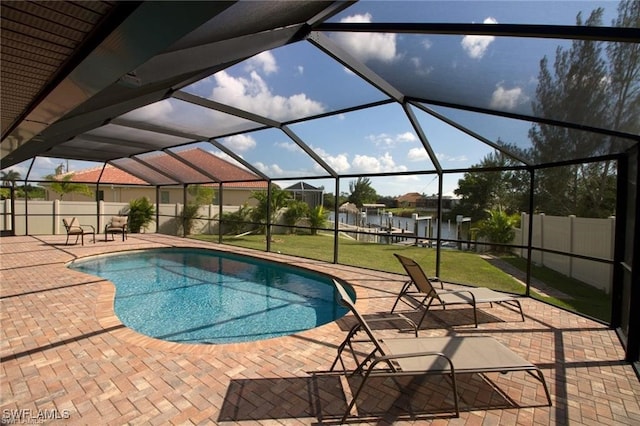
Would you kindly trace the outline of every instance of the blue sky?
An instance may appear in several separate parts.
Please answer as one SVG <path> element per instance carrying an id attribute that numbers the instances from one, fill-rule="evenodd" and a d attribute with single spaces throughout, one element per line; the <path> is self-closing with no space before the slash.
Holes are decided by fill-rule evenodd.
<path id="1" fill-rule="evenodd" d="M 450 36 L 328 33 L 332 40 L 404 92 L 432 98 L 453 100 L 481 107 L 497 108 L 508 112 L 527 113 L 534 98 L 540 59 L 546 54 L 552 63 L 557 46 L 568 46 L 568 42 L 477 36 Z M 262 53 L 246 61 L 185 88 L 187 92 L 242 108 L 278 121 L 286 121 L 385 99 L 384 95 L 306 41 Z M 334 116 L 290 126 L 294 133 L 312 148 L 330 168 L 341 174 L 411 172 L 435 170 L 409 121 L 399 105 L 390 105 Z M 538 1 L 516 2 L 494 1 L 435 2 L 431 1 L 391 2 L 361 1 L 331 20 L 345 22 L 454 22 L 574 24 L 577 12 L 582 10 L 584 18 L 599 5 L 605 8 L 604 24 L 609 24 L 616 14 L 616 2 Z M 218 139 L 282 186 L 288 186 L 296 182 L 277 180 L 294 176 L 318 177 L 306 181 L 315 186 L 324 186 L 328 192 L 334 192 L 334 184 L 326 172 L 281 131 L 273 129 Z M 251 128 L 245 121 L 172 99 L 156 103 L 126 115 L 127 119 L 159 123 L 209 137 Z M 413 109 L 443 169 L 460 169 L 476 164 L 493 149 L 419 110 Z M 492 141 L 499 139 L 525 147 L 530 123 L 488 117 L 439 107 L 436 111 L 462 123 Z M 409 192 L 437 193 L 438 183 L 432 174 L 371 179 L 380 195 L 396 196 Z M 31 175 L 37 177 L 50 173 L 63 160 L 39 158 Z M 448 175 L 444 182 L 444 194 L 452 194 L 461 175 Z M 92 164 L 71 161 L 70 170 L 79 170 Z M 340 181 L 340 192 L 348 191 L 349 178 Z M 24 176 L 28 169 L 21 165 L 14 168 Z M 218 155 L 225 155 L 208 145 L 201 145 Z"/>

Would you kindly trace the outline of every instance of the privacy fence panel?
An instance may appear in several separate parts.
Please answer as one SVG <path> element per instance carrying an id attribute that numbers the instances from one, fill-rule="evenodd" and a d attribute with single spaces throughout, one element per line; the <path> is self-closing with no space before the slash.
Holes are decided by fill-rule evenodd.
<path id="1" fill-rule="evenodd" d="M 613 267 L 605 262 L 573 257 L 571 255 L 586 256 L 609 261 L 613 261 L 615 218 L 600 219 L 596 218 L 581 218 L 573 216 L 563 217 L 540 214 L 533 216 L 532 253 L 532 260 L 534 264 L 541 265 L 610 293 Z M 528 241 L 529 215 L 522 213 L 521 228 L 516 230 L 514 244 L 526 246 Z M 521 249 L 516 251 L 521 257 L 526 257 L 527 249 Z M 559 251 L 568 255 L 544 252 L 544 250 Z"/>

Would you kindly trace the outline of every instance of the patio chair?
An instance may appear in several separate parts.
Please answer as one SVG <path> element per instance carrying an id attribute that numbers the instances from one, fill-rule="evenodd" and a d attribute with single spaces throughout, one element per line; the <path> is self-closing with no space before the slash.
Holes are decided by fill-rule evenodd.
<path id="1" fill-rule="evenodd" d="M 482 303 L 489 303 L 491 307 L 493 303 L 509 305 L 518 309 L 523 322 L 525 320 L 521 304 L 516 296 L 499 292 L 483 287 L 470 287 L 445 290 L 442 281 L 438 280 L 440 284 L 440 289 L 436 288 L 418 263 L 407 257 L 394 253 L 411 279 L 406 282 L 397 297 L 391 310 L 392 314 L 402 298 L 406 297 L 418 302 L 419 307 L 424 306 L 424 312 L 418 324 L 419 329 L 429 309 L 434 302 L 439 303 L 445 310 L 447 305 L 457 305 L 464 304 L 471 305 L 473 309 L 475 327 L 478 327 L 477 304 Z M 418 291 L 411 290 L 414 285 Z"/>
<path id="2" fill-rule="evenodd" d="M 114 234 L 122 234 L 122 240 L 125 241 L 127 237 L 128 223 L 128 216 L 113 216 L 110 220 L 105 227 L 105 241 L 107 241 L 107 237 L 110 233 L 112 241 L 114 240 Z"/>
<path id="3" fill-rule="evenodd" d="M 356 309 L 353 301 L 342 284 L 334 279 L 339 302 L 350 310 L 357 320 L 338 349 L 338 353 L 330 369 L 332 372 L 339 361 L 346 376 L 349 372 L 343 359 L 343 351 L 348 348 L 357 367 L 350 373 L 362 375 L 362 380 L 355 392 L 341 421 L 344 423 L 354 406 L 361 391 L 370 377 L 381 376 L 414 376 L 431 374 L 450 375 L 454 399 L 455 415 L 459 418 L 459 402 L 456 376 L 462 374 L 498 372 L 502 373 L 520 371 L 527 372 L 542 383 L 549 406 L 553 405 L 545 379 L 541 370 L 493 338 L 488 336 L 428 337 L 377 338 L 365 319 Z M 354 347 L 355 342 L 366 343 L 372 349 L 363 351 L 358 343 L 358 351 Z M 360 336 L 363 330 L 366 336 Z"/>
<path id="4" fill-rule="evenodd" d="M 93 237 L 93 241 L 95 244 L 95 230 L 94 226 L 90 225 L 86 225 L 80 224 L 77 217 L 67 217 L 62 219 L 66 232 L 67 236 L 66 240 L 65 245 L 68 245 L 69 237 L 73 235 L 77 236 L 74 244 L 77 244 L 79 238 L 83 246 L 84 244 L 84 234 L 91 234 Z"/>

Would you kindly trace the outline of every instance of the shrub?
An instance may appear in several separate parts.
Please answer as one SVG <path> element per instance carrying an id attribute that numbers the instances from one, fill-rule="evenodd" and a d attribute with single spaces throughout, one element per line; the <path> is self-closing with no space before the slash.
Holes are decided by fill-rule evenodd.
<path id="1" fill-rule="evenodd" d="M 327 219 L 327 213 L 324 209 L 323 206 L 319 205 L 310 210 L 309 215 L 309 221 L 311 228 L 311 234 L 316 235 L 318 229 L 326 227 Z"/>
<path id="2" fill-rule="evenodd" d="M 497 244 L 491 248 L 496 251 L 505 251 L 506 249 L 498 244 L 508 244 L 512 242 L 515 236 L 515 232 L 514 228 L 517 224 L 520 218 L 519 215 L 510 215 L 500 209 L 488 210 L 489 217 L 480 222 L 478 229 L 478 234 L 483 237 L 485 237 L 492 243 Z"/>
<path id="3" fill-rule="evenodd" d="M 130 201 L 128 209 L 128 217 L 129 215 L 128 223 L 129 231 L 133 233 L 139 233 L 141 229 L 145 228 L 154 220 L 155 212 L 155 208 L 154 206 L 147 197 L 141 197 Z"/>
<path id="4" fill-rule="evenodd" d="M 283 214 L 283 219 L 285 224 L 290 227 L 294 227 L 298 221 L 304 217 L 309 213 L 309 209 L 308 205 L 304 202 L 299 200 L 290 200 L 286 210 Z M 293 228 L 288 228 L 290 234 L 294 232 Z"/>
<path id="5" fill-rule="evenodd" d="M 183 206 L 181 216 L 181 222 L 183 231 L 185 236 L 190 235 L 192 232 L 196 221 L 202 217 L 198 213 L 200 205 L 196 203 L 189 203 Z"/>

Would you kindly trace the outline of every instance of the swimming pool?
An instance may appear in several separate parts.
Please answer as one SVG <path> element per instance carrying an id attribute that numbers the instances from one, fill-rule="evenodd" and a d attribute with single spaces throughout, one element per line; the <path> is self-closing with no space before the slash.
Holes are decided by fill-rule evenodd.
<path id="1" fill-rule="evenodd" d="M 255 258 L 210 250 L 173 248 L 139 251 L 82 259 L 69 264 L 70 268 L 107 279 L 116 285 L 114 309 L 121 322 L 139 333 L 167 341 L 187 343 L 208 343 L 212 344 L 253 341 L 293 334 L 331 322 L 343 316 L 348 311 L 336 303 L 333 285 L 329 277 L 294 267 Z"/>

